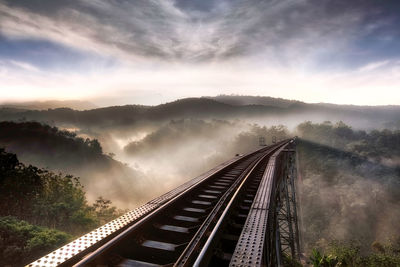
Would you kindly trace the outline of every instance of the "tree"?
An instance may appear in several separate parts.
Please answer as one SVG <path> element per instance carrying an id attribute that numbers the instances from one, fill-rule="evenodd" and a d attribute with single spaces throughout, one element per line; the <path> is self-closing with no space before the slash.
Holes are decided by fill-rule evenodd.
<path id="1" fill-rule="evenodd" d="M 107 200 L 100 196 L 95 202 L 93 205 L 94 210 L 96 214 L 97 219 L 98 219 L 100 224 L 104 224 L 110 221 L 115 218 L 118 213 L 118 212 L 115 207 L 111 207 L 111 201 Z"/>
<path id="2" fill-rule="evenodd" d="M 8 216 L 6 217 L 0 217 L 0 261 L 2 265 L 22 266 L 29 263 L 35 259 L 44 255 L 54 249 L 68 242 L 72 237 L 68 234 L 52 229 L 32 225 L 25 221 L 17 219 L 13 217 Z"/>

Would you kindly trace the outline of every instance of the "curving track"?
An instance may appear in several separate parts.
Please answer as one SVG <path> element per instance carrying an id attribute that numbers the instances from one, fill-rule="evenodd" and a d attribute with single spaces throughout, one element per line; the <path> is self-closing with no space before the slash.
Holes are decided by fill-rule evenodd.
<path id="1" fill-rule="evenodd" d="M 271 202 L 274 202 L 277 171 L 276 160 L 285 148 L 292 144 L 294 140 L 285 140 L 274 145 L 262 148 L 257 151 L 231 160 L 136 209 L 32 263 L 28 266 L 181 266 L 263 266 L 266 261 L 265 245 L 267 236 L 267 222 Z"/>

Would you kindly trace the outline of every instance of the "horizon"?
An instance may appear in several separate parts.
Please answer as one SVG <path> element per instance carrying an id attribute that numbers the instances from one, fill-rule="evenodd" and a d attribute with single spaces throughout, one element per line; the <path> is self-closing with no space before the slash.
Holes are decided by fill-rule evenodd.
<path id="1" fill-rule="evenodd" d="M 167 104 L 182 100 L 189 99 L 200 99 L 204 98 L 218 102 L 223 103 L 215 98 L 220 97 L 241 97 L 264 98 L 269 98 L 275 100 L 289 101 L 294 102 L 298 102 L 310 105 L 331 105 L 344 106 L 367 107 L 400 107 L 400 104 L 389 104 L 375 105 L 341 104 L 325 102 L 311 102 L 303 101 L 295 99 L 289 99 L 277 97 L 256 95 L 222 94 L 218 95 L 210 96 L 186 97 L 178 98 L 163 102 L 145 104 L 147 103 L 139 103 L 129 102 L 116 104 L 104 105 L 89 100 L 67 99 L 63 100 L 51 99 L 23 100 L 9 101 L 4 101 L 0 102 L 0 107 L 5 106 L 16 107 L 26 105 L 31 105 L 52 104 L 56 106 L 55 108 L 71 108 L 70 106 L 57 106 L 58 103 L 61 105 L 64 103 L 77 104 L 81 104 L 84 106 L 89 106 L 89 108 L 82 108 L 76 110 L 86 110 L 102 108 L 135 105 L 152 107 L 160 105 Z M 242 105 L 264 105 L 262 104 L 239 104 Z M 235 104 L 224 103 L 224 104 L 231 105 L 235 106 Z"/>
<path id="2" fill-rule="evenodd" d="M 262 95 L 311 103 L 324 103 L 371 106 L 400 104 L 400 94 L 398 87 L 400 80 L 400 50 L 397 45 L 400 40 L 400 4 L 394 0 L 378 2 L 372 0 L 337 2 L 331 0 L 315 3 L 311 0 L 299 1 L 264 1 L 252 0 L 244 2 L 234 0 L 212 1 L 157 0 L 151 1 L 116 2 L 78 0 L 65 2 L 53 1 L 0 0 L 0 87 L 1 91 L 0 102 L 60 100 L 80 100 L 89 101 L 101 106 L 121 105 L 127 103 L 155 105 L 183 98 L 225 94 Z"/>

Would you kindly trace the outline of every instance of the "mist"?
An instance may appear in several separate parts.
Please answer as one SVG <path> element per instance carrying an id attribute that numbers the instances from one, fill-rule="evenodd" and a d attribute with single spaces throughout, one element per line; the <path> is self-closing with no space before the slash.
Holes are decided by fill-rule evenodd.
<path id="1" fill-rule="evenodd" d="M 180 119 L 154 125 L 138 133 L 134 130 L 114 129 L 109 133 L 104 132 L 98 136 L 108 153 L 115 153 L 115 159 L 125 163 L 144 177 L 140 182 L 131 187 L 132 193 L 139 189 L 149 193 L 142 195 L 141 201 L 147 201 L 197 176 L 222 162 L 240 154 L 259 148 L 258 137 L 266 137 L 267 143 L 271 143 L 274 135 L 279 139 L 297 135 L 301 138 L 298 148 L 299 158 L 299 190 L 301 201 L 302 234 L 304 250 L 310 251 L 314 247 L 326 248 L 333 240 L 358 240 L 361 244 L 364 252 L 371 250 L 371 244 L 375 241 L 383 242 L 400 237 L 400 231 L 397 226 L 400 216 L 400 186 L 398 153 L 390 138 L 398 138 L 398 131 L 381 130 L 367 131 L 339 122 L 324 122 L 320 123 L 306 122 L 289 128 L 283 125 L 274 126 L 251 123 L 243 120 L 189 119 Z M 318 130 L 325 129 L 325 132 L 314 132 L 306 127 L 311 126 Z M 387 145 L 382 145 L 380 151 L 376 150 L 386 137 Z M 116 203 L 124 202 L 117 198 Z M 325 120 L 321 117 L 317 122 Z M 289 125 L 294 122 L 288 121 Z"/>
<path id="2" fill-rule="evenodd" d="M 234 99 L 224 97 L 220 102 L 204 98 L 181 100 L 154 107 L 144 106 L 113 107 L 83 111 L 67 109 L 53 109 L 37 111 L 0 110 L 0 117 L 14 121 L 14 126 L 21 134 L 0 135 L 0 145 L 5 146 L 8 151 L 15 152 L 24 163 L 78 176 L 85 189 L 88 201 L 92 203 L 100 196 L 111 201 L 119 209 L 133 209 L 232 158 L 259 148 L 259 137 L 264 137 L 267 144 L 271 144 L 274 137 L 279 140 L 293 136 L 300 136 L 298 148 L 299 168 L 299 192 L 302 228 L 303 251 L 310 251 L 313 247 L 325 248 L 334 240 L 359 240 L 364 252 L 370 251 L 372 242 L 398 238 L 400 234 L 398 223 L 400 219 L 400 173 L 399 169 L 400 141 L 398 107 L 372 107 L 313 105 L 284 100 L 274 103 L 271 99 L 249 98 L 246 103 L 232 103 Z M 30 125 L 30 120 L 37 120 L 43 124 Z M 44 138 L 43 132 L 49 132 Z"/>
<path id="3" fill-rule="evenodd" d="M 107 197 L 123 208 L 131 208 L 150 200 L 205 172 L 219 164 L 232 158 L 237 154 L 247 153 L 259 147 L 259 137 L 264 135 L 271 144 L 273 135 L 279 138 L 288 138 L 288 131 L 284 126 L 274 127 L 265 127 L 240 121 L 185 119 L 180 119 L 146 127 L 130 129 L 123 127 L 110 130 L 98 129 L 91 131 L 92 137 L 98 139 L 102 145 L 104 153 L 111 155 L 115 160 L 125 163 L 124 167 L 131 169 L 133 176 L 122 178 L 114 176 L 112 179 L 104 177 L 104 175 L 90 170 L 85 174 L 93 183 L 84 183 L 88 191 L 89 197 L 94 192 L 107 192 Z M 118 194 L 110 194 L 111 188 Z"/>
<path id="4" fill-rule="evenodd" d="M 351 130 L 347 134 L 357 133 L 341 123 L 334 125 L 326 123 L 317 125 L 307 122 L 298 127 L 297 133 L 303 136 L 298 145 L 299 171 L 299 188 L 302 228 L 302 239 L 305 251 L 311 251 L 312 248 L 316 247 L 326 250 L 333 241 L 355 241 L 360 245 L 362 254 L 371 252 L 373 243 L 377 241 L 383 243 L 392 242 L 400 237 L 400 230 L 397 225 L 400 220 L 400 165 L 391 160 L 391 165 L 383 163 L 388 154 L 392 154 L 393 159 L 397 158 L 397 147 L 399 143 L 390 142 L 385 146 L 375 141 L 362 148 L 355 149 L 354 143 L 360 144 L 372 136 L 377 136 L 381 140 L 391 136 L 398 138 L 399 132 L 390 132 L 386 130 L 369 132 L 364 139 L 358 139 L 351 142 L 342 137 L 338 138 L 338 133 L 343 134 L 343 129 Z M 311 125 L 318 130 L 322 128 L 329 129 L 325 134 L 319 133 L 319 138 L 311 138 L 315 132 L 303 129 Z M 376 152 L 376 148 L 382 149 Z"/>

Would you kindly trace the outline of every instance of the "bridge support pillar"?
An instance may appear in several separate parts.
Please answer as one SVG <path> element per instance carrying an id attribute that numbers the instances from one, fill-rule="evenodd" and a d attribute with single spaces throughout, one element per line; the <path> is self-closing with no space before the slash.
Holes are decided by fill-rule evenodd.
<path id="1" fill-rule="evenodd" d="M 300 260 L 300 245 L 297 206 L 296 183 L 297 179 L 296 160 L 296 152 L 294 148 L 289 148 L 284 150 L 283 151 L 281 161 L 281 170 L 279 179 L 277 179 L 276 190 L 276 196 L 275 217 L 274 215 L 276 236 L 275 240 L 276 246 L 276 266 L 294 266 L 295 262 Z"/>

